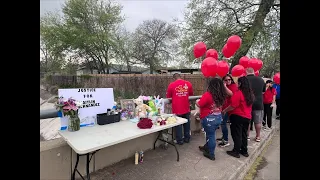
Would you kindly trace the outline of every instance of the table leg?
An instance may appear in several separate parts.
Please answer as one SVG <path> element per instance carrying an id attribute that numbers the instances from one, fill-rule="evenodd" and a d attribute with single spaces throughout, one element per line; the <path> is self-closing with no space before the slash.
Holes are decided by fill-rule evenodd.
<path id="1" fill-rule="evenodd" d="M 86 168 L 87 180 L 90 180 L 90 171 L 89 173 L 90 161 L 91 159 L 89 157 L 89 152 L 86 156 Z"/>
<path id="2" fill-rule="evenodd" d="M 159 140 L 167 143 L 173 146 L 174 146 L 175 149 L 177 154 L 177 161 L 179 161 L 179 153 L 175 143 L 174 144 L 173 133 L 173 127 L 172 130 L 172 134 L 171 132 L 172 138 L 172 140 L 170 141 L 165 140 L 160 138 L 160 137 L 163 132 L 161 130 L 159 133 L 156 140 L 155 139 L 154 146 L 154 150 L 155 148 L 156 142 Z"/>
<path id="3" fill-rule="evenodd" d="M 75 167 L 74 168 L 71 178 L 71 180 L 75 180 L 75 173 L 77 172 L 82 179 L 85 180 L 85 179 L 82 175 L 78 170 L 77 167 L 78 167 L 79 159 L 80 156 L 84 156 L 85 154 L 86 158 L 86 172 L 87 176 L 86 179 L 89 180 L 90 180 L 90 162 L 94 154 L 98 151 L 100 150 L 95 151 L 90 153 L 84 154 L 77 154 Z"/>

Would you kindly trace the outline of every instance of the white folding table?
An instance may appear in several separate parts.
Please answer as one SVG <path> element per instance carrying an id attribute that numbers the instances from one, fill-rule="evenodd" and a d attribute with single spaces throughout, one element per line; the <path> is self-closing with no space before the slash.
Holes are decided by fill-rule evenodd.
<path id="1" fill-rule="evenodd" d="M 83 180 L 84 178 L 80 173 L 77 168 L 79 161 L 80 156 L 86 155 L 86 169 L 87 179 L 90 180 L 89 167 L 91 159 L 94 154 L 101 149 L 133 139 L 153 133 L 160 132 L 154 144 L 154 150 L 157 141 L 159 140 L 167 143 L 175 147 L 177 154 L 177 161 L 179 161 L 179 153 L 173 140 L 173 127 L 187 123 L 187 119 L 177 117 L 177 123 L 159 126 L 152 125 L 154 126 L 150 129 L 139 129 L 136 123 L 131 122 L 127 120 L 105 125 L 96 125 L 92 127 L 83 127 L 78 131 L 74 132 L 70 132 L 66 130 L 62 131 L 58 131 L 60 135 L 77 154 L 77 158 L 76 163 L 70 180 L 75 180 L 75 171 L 80 175 Z M 162 131 L 171 128 L 172 128 L 172 141 L 161 138 Z"/>

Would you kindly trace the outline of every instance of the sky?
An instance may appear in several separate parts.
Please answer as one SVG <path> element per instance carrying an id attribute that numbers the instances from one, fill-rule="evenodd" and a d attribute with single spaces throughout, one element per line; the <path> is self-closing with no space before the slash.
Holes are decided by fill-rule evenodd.
<path id="1" fill-rule="evenodd" d="M 183 20 L 183 12 L 189 0 L 169 0 L 171 1 L 165 0 L 117 0 L 123 7 L 122 14 L 125 15 L 126 19 L 124 23 L 125 27 L 130 31 L 134 31 L 137 26 L 143 21 L 148 19 L 152 19 L 156 18 L 170 22 L 174 19 Z M 47 11 L 56 11 L 61 12 L 61 5 L 63 5 L 66 0 L 40 0 L 40 16 L 44 15 Z"/>

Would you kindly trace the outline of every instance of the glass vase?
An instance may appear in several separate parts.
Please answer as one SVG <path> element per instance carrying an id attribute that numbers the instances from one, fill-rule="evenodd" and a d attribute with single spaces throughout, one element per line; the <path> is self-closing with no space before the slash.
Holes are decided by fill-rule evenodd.
<path id="1" fill-rule="evenodd" d="M 68 131 L 71 131 L 72 132 L 80 130 L 80 120 L 78 116 L 79 115 L 71 115 L 70 117 L 69 115 L 68 122 Z"/>

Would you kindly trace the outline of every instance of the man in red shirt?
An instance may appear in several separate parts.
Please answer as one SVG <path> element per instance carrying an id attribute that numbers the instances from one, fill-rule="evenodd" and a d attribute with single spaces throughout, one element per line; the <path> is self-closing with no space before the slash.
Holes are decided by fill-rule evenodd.
<path id="1" fill-rule="evenodd" d="M 193 91 L 192 84 L 188 81 L 181 79 L 181 77 L 179 73 L 175 73 L 172 77 L 176 80 L 175 81 L 169 84 L 166 95 L 167 98 L 172 98 L 172 113 L 175 114 L 180 117 L 185 118 L 189 121 L 183 125 L 184 133 L 183 132 L 184 138 L 182 138 L 182 125 L 176 126 L 176 138 L 177 144 L 182 145 L 185 141 L 185 143 L 189 143 L 190 139 L 190 107 L 189 96 L 193 96 Z"/>

